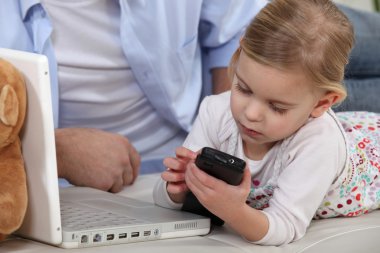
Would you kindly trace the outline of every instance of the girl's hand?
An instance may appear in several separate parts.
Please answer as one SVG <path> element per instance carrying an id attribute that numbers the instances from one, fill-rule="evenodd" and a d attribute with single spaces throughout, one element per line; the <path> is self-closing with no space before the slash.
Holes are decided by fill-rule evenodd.
<path id="1" fill-rule="evenodd" d="M 251 176 L 248 168 L 246 166 L 242 181 L 238 186 L 229 185 L 223 181 L 209 175 L 200 169 L 193 163 L 189 163 L 188 166 L 185 177 L 186 183 L 189 188 L 199 200 L 203 206 L 207 208 L 211 212 L 216 215 L 227 223 L 233 222 L 237 216 L 241 215 L 244 207 L 246 207 L 246 200 L 250 190 L 251 182 Z"/>
<path id="2" fill-rule="evenodd" d="M 174 202 L 179 203 L 183 203 L 185 196 L 188 191 L 188 188 L 185 181 L 185 173 L 188 162 L 194 162 L 196 158 L 197 153 L 183 147 L 178 147 L 176 150 L 176 157 L 169 157 L 164 159 L 163 163 L 168 169 L 161 174 L 162 179 L 167 182 L 167 191 L 170 197 Z"/>

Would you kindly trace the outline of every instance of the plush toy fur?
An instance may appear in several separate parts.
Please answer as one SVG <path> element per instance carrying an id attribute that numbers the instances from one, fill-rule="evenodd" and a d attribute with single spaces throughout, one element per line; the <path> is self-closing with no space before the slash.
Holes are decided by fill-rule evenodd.
<path id="1" fill-rule="evenodd" d="M 27 207 L 27 195 L 26 178 L 19 134 L 24 122 L 26 110 L 26 90 L 24 81 L 22 76 L 12 64 L 0 58 L 0 240 L 2 240 L 21 226 Z"/>

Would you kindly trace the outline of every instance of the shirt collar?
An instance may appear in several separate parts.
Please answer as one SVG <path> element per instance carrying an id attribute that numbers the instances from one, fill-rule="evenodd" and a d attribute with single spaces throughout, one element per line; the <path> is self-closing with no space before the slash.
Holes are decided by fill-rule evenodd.
<path id="1" fill-rule="evenodd" d="M 19 0 L 21 9 L 22 17 L 24 21 L 27 16 L 28 12 L 34 5 L 42 3 L 41 2 L 41 0 Z"/>

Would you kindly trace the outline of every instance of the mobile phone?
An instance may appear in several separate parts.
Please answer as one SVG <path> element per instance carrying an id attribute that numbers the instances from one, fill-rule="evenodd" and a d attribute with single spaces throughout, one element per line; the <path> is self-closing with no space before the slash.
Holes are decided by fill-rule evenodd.
<path id="1" fill-rule="evenodd" d="M 241 182 L 246 164 L 244 160 L 215 149 L 208 147 L 204 147 L 201 152 L 196 158 L 195 164 L 201 169 L 210 175 L 217 178 L 222 180 L 229 184 L 233 185 L 237 185 Z M 189 192 L 186 196 L 183 206 L 182 205 L 182 210 L 194 213 L 205 216 L 210 217 L 212 224 L 220 226 L 224 224 L 224 221 L 206 209 L 198 200 L 192 192 Z"/>

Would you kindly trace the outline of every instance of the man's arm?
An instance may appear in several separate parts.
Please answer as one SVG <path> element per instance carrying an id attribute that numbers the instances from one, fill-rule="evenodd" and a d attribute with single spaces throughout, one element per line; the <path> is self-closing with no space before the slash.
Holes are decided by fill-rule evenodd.
<path id="1" fill-rule="evenodd" d="M 267 0 L 242 0 L 237 1 L 233 0 L 225 1 L 216 1 L 210 0 L 204 2 L 200 19 L 201 19 L 199 30 L 199 42 L 204 54 L 206 60 L 205 62 L 203 71 L 206 72 L 210 71 L 212 75 L 213 93 L 219 93 L 229 89 L 230 85 L 227 81 L 227 67 L 233 54 L 238 47 L 240 39 L 245 30 L 245 28 L 259 11 L 267 4 Z M 223 74 L 226 78 L 222 78 L 223 82 L 214 78 L 214 70 L 220 71 L 216 69 L 224 69 L 225 73 Z"/>
<path id="2" fill-rule="evenodd" d="M 231 89 L 231 82 L 228 76 L 228 68 L 224 67 L 219 67 L 221 68 L 214 68 L 211 70 L 212 76 L 212 93 L 214 94 L 218 94 Z"/>

